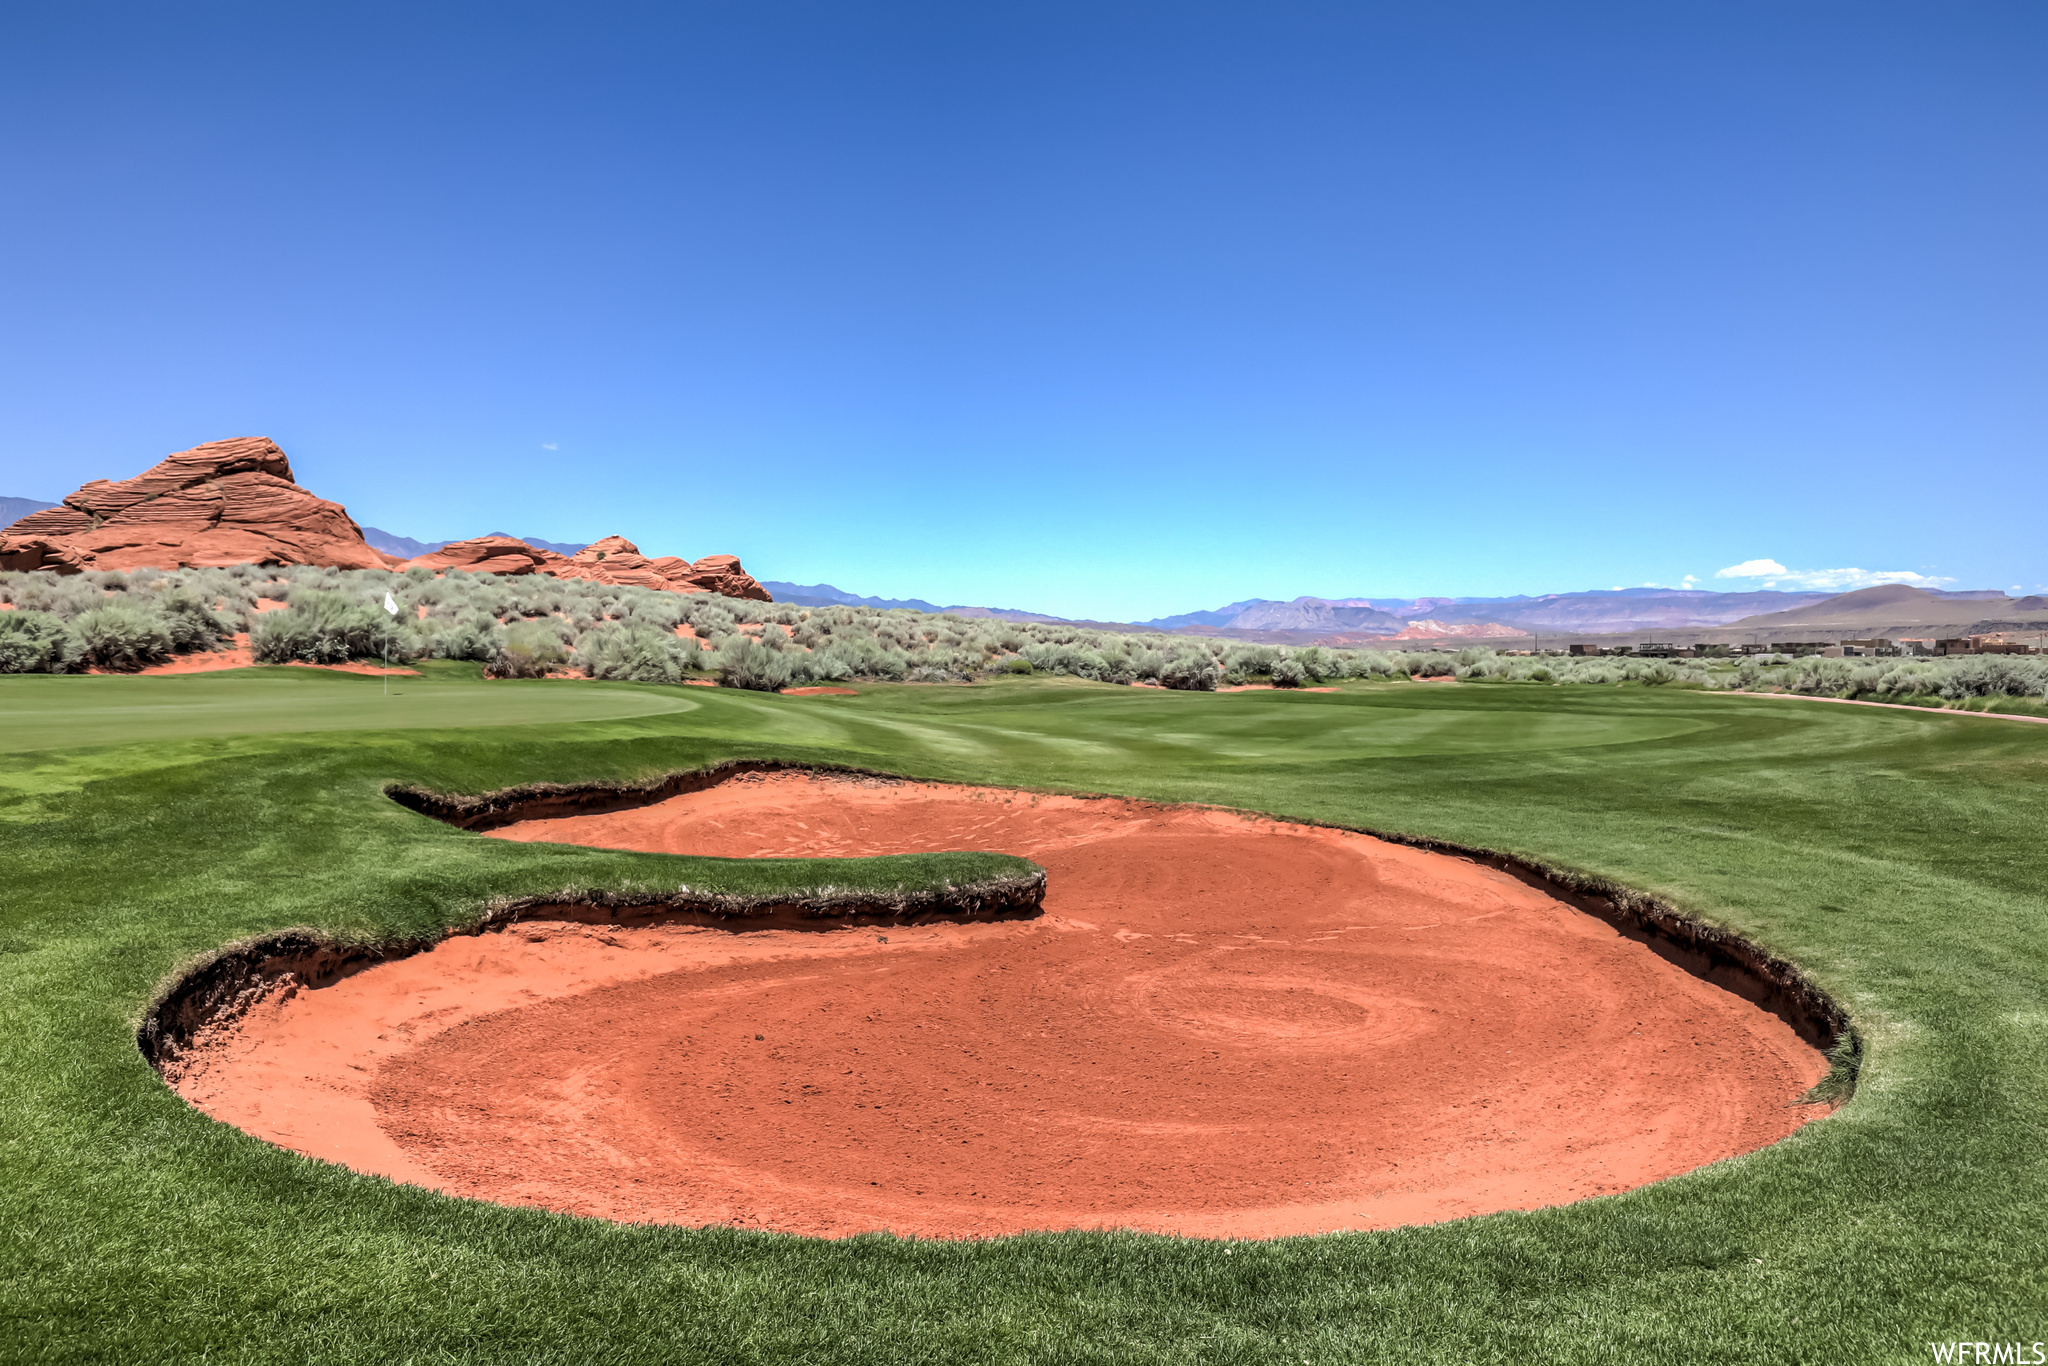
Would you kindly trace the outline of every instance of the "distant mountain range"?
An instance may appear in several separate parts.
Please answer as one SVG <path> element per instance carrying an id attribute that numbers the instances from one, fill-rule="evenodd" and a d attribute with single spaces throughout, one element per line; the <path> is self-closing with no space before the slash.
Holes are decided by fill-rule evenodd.
<path id="1" fill-rule="evenodd" d="M 364 526 L 362 530 L 365 541 L 377 550 L 409 559 L 432 553 L 458 541 L 472 538 L 461 537 L 429 542 L 424 542 L 390 533 L 374 527 Z M 493 532 L 485 534 L 519 540 L 530 546 L 551 551 L 566 556 L 572 556 L 583 549 L 587 543 L 556 543 L 532 537 L 512 537 L 510 533 Z"/>
<path id="2" fill-rule="evenodd" d="M 0 527 L 4 527 L 35 512 L 56 506 L 56 504 L 23 498 L 11 497 L 0 497 Z"/>
<path id="3" fill-rule="evenodd" d="M 2013 599 L 1995 590 L 1952 592 L 1930 591 L 1904 585 L 1884 585 L 1832 596 L 1820 602 L 1731 622 L 1730 630 L 1784 639 L 1797 632 L 1829 634 L 1851 631 L 1870 632 L 1991 625 L 2002 619 L 2012 619 L 2014 625 L 2037 626 L 2041 623 L 2023 619 L 2048 611 L 2048 599 L 2038 595 Z"/>
<path id="4" fill-rule="evenodd" d="M 1534 633 L 1605 633 L 1718 626 L 1761 612 L 1789 610 L 1826 600 L 1831 595 L 1767 590 L 1738 593 L 1656 588 L 1632 588 L 1534 596 L 1495 597 L 1341 598 L 1299 597 L 1291 601 L 1246 600 L 1209 612 L 1188 613 L 1137 623 L 1155 629 L 1224 628 L 1236 631 L 1339 633 L 1394 636 L 1419 618 L 1444 623 L 1492 623 Z"/>
<path id="5" fill-rule="evenodd" d="M 894 599 L 856 595 L 828 584 L 801 585 L 780 581 L 763 581 L 763 586 L 780 602 L 816 607 L 839 605 L 862 606 L 880 609 L 906 608 L 931 613 L 946 613 L 973 618 L 1036 622 L 1055 622 L 1063 619 L 1016 609 L 1003 609 L 969 606 L 939 606 L 921 599 Z"/>

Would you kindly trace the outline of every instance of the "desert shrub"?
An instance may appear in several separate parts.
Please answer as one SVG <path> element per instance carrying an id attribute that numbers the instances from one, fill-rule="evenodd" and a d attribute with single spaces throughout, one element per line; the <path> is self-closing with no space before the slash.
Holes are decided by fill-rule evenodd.
<path id="1" fill-rule="evenodd" d="M 503 648 L 505 633 L 493 615 L 483 610 L 471 610 L 456 620 L 436 629 L 426 641 L 426 652 L 435 658 L 492 663 L 498 658 Z"/>
<path id="2" fill-rule="evenodd" d="M 922 683 L 931 684 L 955 682 L 955 675 L 942 668 L 926 665 L 921 665 L 910 670 L 905 681 L 912 683 Z"/>
<path id="3" fill-rule="evenodd" d="M 496 677 L 515 678 L 543 677 L 552 669 L 565 665 L 568 661 L 568 653 L 556 629 L 537 622 L 523 622 L 504 631 L 497 654 L 487 667 L 487 672 Z"/>
<path id="4" fill-rule="evenodd" d="M 1102 679 L 1109 670 L 1107 661 L 1101 653 L 1077 644 L 1060 642 L 1040 642 L 1026 645 L 1023 655 L 1037 671 L 1055 673 L 1096 680 Z"/>
<path id="5" fill-rule="evenodd" d="M 794 658 L 794 665 L 804 677 L 815 681 L 828 682 L 844 680 L 856 676 L 859 666 L 859 652 L 835 642 L 817 649 L 808 655 Z"/>
<path id="6" fill-rule="evenodd" d="M 1222 681 L 1223 673 L 1213 658 L 1205 653 L 1188 652 L 1172 656 L 1160 669 L 1157 680 L 1166 688 L 1189 691 L 1214 691 Z"/>
<path id="7" fill-rule="evenodd" d="M 87 663 L 104 668 L 131 670 L 166 660 L 173 652 L 173 637 L 162 617 L 147 609 L 121 604 L 110 604 L 80 614 L 70 625 Z"/>
<path id="8" fill-rule="evenodd" d="M 1013 675 L 1029 676 L 1035 673 L 1035 667 L 1029 659 L 1019 656 L 1008 660 L 1005 667 L 1007 672 Z"/>
<path id="9" fill-rule="evenodd" d="M 60 617 L 46 612 L 16 610 L 0 613 L 0 673 L 66 673 L 79 666 L 83 651 L 79 640 Z"/>
<path id="10" fill-rule="evenodd" d="M 230 624 L 214 611 L 209 601 L 191 586 L 180 583 L 172 585 L 156 595 L 153 605 L 171 634 L 174 651 L 214 650 L 222 639 L 233 634 Z"/>
<path id="11" fill-rule="evenodd" d="M 1234 684 L 1245 683 L 1254 678 L 1269 675 L 1280 653 L 1272 646 L 1239 644 L 1231 647 L 1223 655 L 1222 666 L 1227 680 Z"/>
<path id="12" fill-rule="evenodd" d="M 1527 676 L 1531 681 L 1542 683 L 1550 683 L 1553 679 L 1552 671 L 1547 666 L 1539 665 L 1530 670 Z"/>
<path id="13" fill-rule="evenodd" d="M 749 636 L 735 633 L 720 646 L 717 656 L 721 686 L 763 691 L 775 691 L 789 684 L 794 670 L 790 657 Z"/>
<path id="14" fill-rule="evenodd" d="M 267 663 L 309 662 L 337 663 L 356 658 L 410 658 L 403 637 L 380 605 L 339 593 L 293 587 L 288 608 L 261 614 L 251 630 L 251 647 L 257 661 Z"/>
<path id="15" fill-rule="evenodd" d="M 105 596 L 96 584 L 83 575 L 61 576 L 46 571 L 22 575 L 22 581 L 12 589 L 12 599 L 20 609 L 47 612 L 67 621 L 104 604 Z"/>
<path id="16" fill-rule="evenodd" d="M 678 684 L 700 662 L 697 643 L 651 626 L 628 624 L 596 627 L 577 639 L 575 656 L 587 675 L 594 679 Z"/>
<path id="17" fill-rule="evenodd" d="M 1275 661 L 1271 667 L 1270 673 L 1271 681 L 1276 688 L 1298 688 L 1307 680 L 1307 673 L 1299 661 L 1291 657 L 1283 657 Z"/>

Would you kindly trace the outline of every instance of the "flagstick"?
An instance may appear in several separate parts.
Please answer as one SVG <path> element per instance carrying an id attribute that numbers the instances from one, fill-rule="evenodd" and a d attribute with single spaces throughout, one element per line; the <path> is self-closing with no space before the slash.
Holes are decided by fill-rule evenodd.
<path id="1" fill-rule="evenodd" d="M 381 674 L 383 696 L 388 700 L 389 692 L 389 637 L 385 637 L 382 648 L 383 670 Z M 400 610 L 391 592 L 387 589 L 384 605 L 385 611 L 395 620 Z"/>

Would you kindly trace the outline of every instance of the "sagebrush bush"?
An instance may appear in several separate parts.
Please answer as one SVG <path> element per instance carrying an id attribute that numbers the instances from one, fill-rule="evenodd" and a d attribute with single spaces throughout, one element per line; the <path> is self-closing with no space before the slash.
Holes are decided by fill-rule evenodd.
<path id="1" fill-rule="evenodd" d="M 496 660 L 502 652 L 505 635 L 493 614 L 487 610 L 476 610 L 466 614 L 460 619 L 433 632 L 428 641 L 427 652 L 435 658 L 489 662 Z"/>
<path id="2" fill-rule="evenodd" d="M 192 586 L 172 585 L 158 593 L 152 605 L 161 616 L 171 635 L 175 651 L 213 650 L 225 639 L 232 635 L 231 627 Z"/>
<path id="3" fill-rule="evenodd" d="M 793 673 L 792 662 L 786 655 L 751 637 L 735 633 L 720 646 L 717 656 L 721 684 L 728 687 L 765 691 L 777 691 L 789 683 Z"/>
<path id="4" fill-rule="evenodd" d="M 414 657 L 397 627 L 379 604 L 341 592 L 293 588 L 288 607 L 260 614 L 250 634 L 254 659 L 266 663 L 340 663 L 355 659 L 404 659 Z"/>
<path id="5" fill-rule="evenodd" d="M 62 619 L 51 613 L 28 610 L 0 611 L 0 673 L 67 673 L 79 668 L 84 650 L 77 637 Z"/>
<path id="6" fill-rule="evenodd" d="M 1223 674 L 1213 658 L 1207 655 L 1190 652 L 1174 656 L 1161 667 L 1157 679 L 1165 688 L 1192 691 L 1214 691 L 1220 684 Z"/>
<path id="7" fill-rule="evenodd" d="M 173 634 L 162 617 L 152 611 L 118 602 L 81 613 L 70 625 L 86 662 L 97 667 L 121 670 L 134 670 L 167 660 L 173 652 Z"/>
<path id="8" fill-rule="evenodd" d="M 493 677 L 528 678 L 544 677 L 552 670 L 565 666 L 569 660 L 569 654 L 557 631 L 551 627 L 537 622 L 524 622 L 505 631 L 497 654 L 486 669 Z"/>
<path id="9" fill-rule="evenodd" d="M 697 643 L 651 626 L 628 624 L 600 625 L 576 638 L 576 661 L 591 678 L 657 683 L 679 683 L 700 662 Z"/>

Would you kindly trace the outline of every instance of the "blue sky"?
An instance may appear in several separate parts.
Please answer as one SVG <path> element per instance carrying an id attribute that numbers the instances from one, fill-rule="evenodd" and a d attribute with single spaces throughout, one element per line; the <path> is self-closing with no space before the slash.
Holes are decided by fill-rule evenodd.
<path id="1" fill-rule="evenodd" d="M 11 5 L 0 17 L 0 493 L 49 499 L 209 438 L 266 433 L 285 445 L 303 482 L 367 523 L 424 540 L 500 529 L 569 541 L 622 532 L 651 553 L 737 553 L 761 577 L 1119 620 L 1259 596 L 1497 594 L 1648 584 L 1856 586 L 1878 575 L 2031 591 L 2048 579 L 2035 522 L 2047 492 L 2048 11 L 2037 4 L 1309 5 Z"/>

